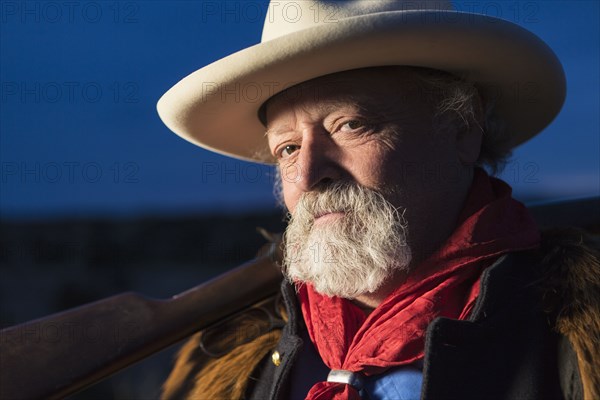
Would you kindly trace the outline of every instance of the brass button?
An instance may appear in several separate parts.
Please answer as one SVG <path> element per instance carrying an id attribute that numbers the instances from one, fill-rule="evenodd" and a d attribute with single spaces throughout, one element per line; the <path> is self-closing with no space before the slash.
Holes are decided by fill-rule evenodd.
<path id="1" fill-rule="evenodd" d="M 272 361 L 275 366 L 279 366 L 281 363 L 281 356 L 279 352 L 277 351 L 273 351 L 272 356 Z"/>

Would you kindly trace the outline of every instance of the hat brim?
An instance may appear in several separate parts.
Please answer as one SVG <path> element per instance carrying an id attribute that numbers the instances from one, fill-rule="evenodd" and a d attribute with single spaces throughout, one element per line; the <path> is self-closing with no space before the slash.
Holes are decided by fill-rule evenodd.
<path id="1" fill-rule="evenodd" d="M 292 33 L 242 50 L 196 71 L 179 82 L 163 95 L 157 105 L 159 115 L 168 128 L 191 143 L 224 155 L 255 162 L 269 162 L 265 129 L 258 117 L 258 109 L 268 98 L 298 83 L 335 72 L 375 66 L 400 65 L 426 67 L 454 73 L 480 86 L 483 96 L 496 102 L 495 113 L 505 122 L 511 147 L 521 144 L 543 130 L 557 116 L 565 99 L 566 83 L 563 68 L 553 51 L 534 34 L 510 22 L 482 15 L 450 11 L 397 11 L 373 14 L 345 19 Z"/>

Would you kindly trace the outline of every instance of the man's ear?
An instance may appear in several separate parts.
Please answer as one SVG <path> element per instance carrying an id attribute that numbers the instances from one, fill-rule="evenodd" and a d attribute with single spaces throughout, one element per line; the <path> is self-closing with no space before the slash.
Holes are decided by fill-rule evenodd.
<path id="1" fill-rule="evenodd" d="M 476 123 L 472 123 L 468 129 L 462 132 L 458 133 L 456 141 L 456 147 L 459 160 L 466 165 L 471 165 L 476 162 L 480 154 L 483 137 L 483 131 L 480 125 Z"/>

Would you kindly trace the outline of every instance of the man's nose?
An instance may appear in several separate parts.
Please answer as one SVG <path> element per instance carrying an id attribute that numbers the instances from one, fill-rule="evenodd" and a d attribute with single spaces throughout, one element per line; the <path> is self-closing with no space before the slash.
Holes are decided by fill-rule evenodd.
<path id="1" fill-rule="evenodd" d="M 315 129 L 305 133 L 298 156 L 296 165 L 297 167 L 296 187 L 303 192 L 309 192 L 326 183 L 339 180 L 344 174 L 343 169 L 339 162 L 339 148 L 328 132 L 323 129 Z"/>

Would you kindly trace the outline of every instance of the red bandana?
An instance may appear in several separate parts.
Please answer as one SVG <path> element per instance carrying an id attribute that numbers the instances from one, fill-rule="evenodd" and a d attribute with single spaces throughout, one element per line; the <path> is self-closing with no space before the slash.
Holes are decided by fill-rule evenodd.
<path id="1" fill-rule="evenodd" d="M 499 256 L 505 253 L 537 247 L 540 239 L 538 230 L 524 205 L 511 198 L 511 188 L 502 181 L 490 177 L 482 170 L 477 169 L 475 174 L 472 187 L 459 220 L 460 224 L 441 249 L 418 267 L 401 286 L 394 291 L 367 317 L 362 310 L 348 300 L 320 295 L 309 285 L 300 285 L 299 290 L 299 299 L 310 337 L 326 365 L 331 369 L 345 370 L 370 375 L 381 373 L 389 368 L 413 363 L 424 358 L 425 331 L 432 320 L 440 316 L 462 320 L 469 316 L 479 292 L 479 279 L 482 271 Z M 307 397 L 312 400 L 337 399 L 360 399 L 358 392 L 350 385 L 328 382 L 314 384 Z"/>

